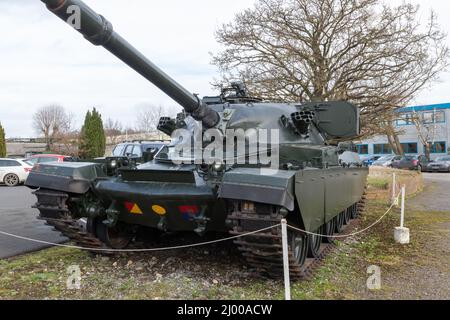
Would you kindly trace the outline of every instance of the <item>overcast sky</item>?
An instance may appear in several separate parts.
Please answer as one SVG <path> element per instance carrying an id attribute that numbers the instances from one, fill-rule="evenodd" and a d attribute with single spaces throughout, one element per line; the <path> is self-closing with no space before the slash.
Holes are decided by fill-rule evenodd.
<path id="1" fill-rule="evenodd" d="M 7 137 L 29 137 L 35 135 L 32 125 L 32 114 L 41 106 L 52 103 L 59 103 L 74 115 L 75 126 L 81 126 L 86 111 L 94 106 L 98 108 L 105 118 L 109 117 L 120 120 L 126 126 L 134 127 L 137 106 L 144 103 L 159 104 L 176 107 L 175 103 L 101 47 L 94 47 L 71 28 L 46 10 L 45 6 L 38 0 L 0 0 L 0 121 L 6 130 Z M 211 59 L 210 52 L 216 52 L 220 49 L 214 38 L 214 32 L 222 23 L 229 22 L 236 13 L 253 5 L 254 0 L 166 0 L 162 1 L 154 0 L 84 0 L 87 4 L 110 20 L 117 31 L 138 49 L 189 90 L 203 95 L 215 95 L 210 83 L 217 74 L 216 68 L 210 64 Z M 441 82 L 420 95 L 415 102 L 421 104 L 450 102 L 446 80 L 450 80 L 450 74 L 444 74 Z M 438 13 L 442 28 L 450 34 L 450 2 L 442 0 L 412 0 L 422 5 L 424 14 L 431 7 Z"/>

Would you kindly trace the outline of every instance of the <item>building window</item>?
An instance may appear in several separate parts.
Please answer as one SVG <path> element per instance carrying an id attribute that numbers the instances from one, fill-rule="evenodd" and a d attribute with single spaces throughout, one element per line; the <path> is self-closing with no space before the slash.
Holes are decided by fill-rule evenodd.
<path id="1" fill-rule="evenodd" d="M 417 154 L 418 152 L 418 144 L 416 143 L 402 143 L 401 145 L 403 150 L 405 154 Z"/>
<path id="2" fill-rule="evenodd" d="M 445 123 L 445 112 L 441 110 L 436 112 L 435 113 L 434 117 L 435 123 Z"/>
<path id="3" fill-rule="evenodd" d="M 442 110 L 435 111 L 425 112 L 424 112 L 422 116 L 423 122 L 425 124 L 441 123 L 445 123 L 445 112 Z"/>
<path id="4" fill-rule="evenodd" d="M 367 155 L 369 154 L 368 145 L 369 144 L 364 144 L 362 145 L 357 145 L 357 150 L 359 154 L 363 155 Z"/>
<path id="5" fill-rule="evenodd" d="M 392 154 L 393 151 L 390 145 L 388 144 L 374 144 L 374 154 Z"/>
<path id="6" fill-rule="evenodd" d="M 446 142 L 435 142 L 432 146 L 430 142 L 431 147 L 430 152 L 434 154 L 440 154 L 447 153 L 446 146 Z M 426 146 L 424 146 L 424 150 L 426 150 Z"/>
<path id="7" fill-rule="evenodd" d="M 399 119 L 396 122 L 398 126 L 411 125 L 413 124 L 413 114 L 411 113 L 402 113 L 399 115 Z"/>

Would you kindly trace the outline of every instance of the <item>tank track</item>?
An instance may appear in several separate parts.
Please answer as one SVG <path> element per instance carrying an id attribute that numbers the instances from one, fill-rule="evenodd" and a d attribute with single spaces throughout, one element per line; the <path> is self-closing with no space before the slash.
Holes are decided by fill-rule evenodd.
<path id="1" fill-rule="evenodd" d="M 281 228 L 277 227 L 265 232 L 244 237 L 234 241 L 247 263 L 257 275 L 263 274 L 278 279 L 284 275 L 283 258 L 281 232 Z M 242 235 L 250 232 L 279 224 L 283 217 L 280 214 L 272 215 L 243 212 L 236 209 L 240 206 L 234 205 L 235 209 L 229 217 L 230 220 L 234 221 L 234 226 L 230 234 L 235 235 Z M 322 243 L 320 247 L 318 256 L 315 258 L 307 258 L 304 265 L 300 266 L 294 258 L 294 253 L 289 245 L 289 262 L 290 278 L 294 280 L 305 280 L 311 278 L 315 270 L 319 267 L 325 256 L 331 253 L 337 247 L 332 243 Z M 356 205 L 357 217 L 361 216 L 364 212 L 366 200 L 366 192 L 361 199 Z M 347 225 L 343 230 L 349 229 Z"/>
<path id="2" fill-rule="evenodd" d="M 76 245 L 85 248 L 102 249 L 102 253 L 108 253 L 108 251 L 103 251 L 103 249 L 108 249 L 108 247 L 99 239 L 94 235 L 86 231 L 82 226 L 79 221 L 73 218 L 70 214 L 70 209 L 67 202 L 70 196 L 66 193 L 50 190 L 45 190 L 41 189 L 33 192 L 36 196 L 38 200 L 36 204 L 32 207 L 39 210 L 40 214 L 38 219 L 43 220 L 64 236 L 75 242 Z M 99 253 L 96 249 L 91 251 L 95 253 Z"/>

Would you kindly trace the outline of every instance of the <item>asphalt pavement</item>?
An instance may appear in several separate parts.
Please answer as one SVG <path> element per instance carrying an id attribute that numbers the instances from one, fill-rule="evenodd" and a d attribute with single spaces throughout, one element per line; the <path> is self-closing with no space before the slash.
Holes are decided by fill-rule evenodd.
<path id="1" fill-rule="evenodd" d="M 59 232 L 53 231 L 52 227 L 48 226 L 42 221 L 37 219 L 38 213 L 36 209 L 30 208 L 36 201 L 36 197 L 32 194 L 29 188 L 22 186 L 12 188 L 0 185 L 0 231 L 2 231 L 17 235 L 31 238 L 54 243 L 61 243 L 68 240 L 61 236 Z M 50 246 L 14 238 L 1 234 L 0 233 L 0 259 L 14 256 L 42 249 Z"/>
<path id="2" fill-rule="evenodd" d="M 424 180 L 425 186 L 424 190 L 414 198 L 408 200 L 408 205 L 422 211 L 450 211 L 450 173 L 423 173 Z"/>

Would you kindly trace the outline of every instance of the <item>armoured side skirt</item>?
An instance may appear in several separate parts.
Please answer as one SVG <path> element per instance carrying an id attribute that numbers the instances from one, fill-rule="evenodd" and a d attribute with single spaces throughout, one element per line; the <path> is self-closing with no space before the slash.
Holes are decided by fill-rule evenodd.
<path id="1" fill-rule="evenodd" d="M 34 189 L 41 188 L 55 190 L 70 193 L 83 194 L 87 192 L 91 186 L 92 182 L 99 178 L 105 179 L 106 177 L 100 164 L 85 162 L 68 162 L 66 163 L 49 163 L 37 164 L 30 173 L 25 184 L 27 186 Z"/>
<path id="2" fill-rule="evenodd" d="M 240 168 L 225 174 L 219 193 L 219 197 L 226 199 L 246 200 L 250 201 L 277 205 L 285 207 L 292 212 L 295 208 L 294 181 L 295 171 L 278 171 L 272 172 L 251 168 Z"/>
<path id="3" fill-rule="evenodd" d="M 314 231 L 319 227 L 360 200 L 364 192 L 368 172 L 368 168 L 346 168 L 338 167 L 326 169 L 314 169 L 294 171 L 279 171 L 271 175 L 263 175 L 259 169 L 242 168 L 225 174 L 224 180 L 219 192 L 219 197 L 227 199 L 244 200 L 283 206 L 293 212 L 297 201 L 302 221 L 307 231 Z"/>
<path id="4" fill-rule="evenodd" d="M 90 186 L 90 181 L 86 180 L 82 180 L 74 179 L 70 177 L 61 176 L 42 173 L 31 173 L 26 181 L 25 185 L 33 189 L 41 188 L 61 191 L 69 193 L 84 194 L 89 190 Z"/>
<path id="5" fill-rule="evenodd" d="M 302 217 L 305 228 L 309 231 L 314 231 L 319 227 L 333 218 L 346 209 L 360 200 L 364 192 L 368 172 L 367 168 L 332 168 L 320 170 L 304 170 L 300 171 L 296 174 L 295 193 Z"/>

